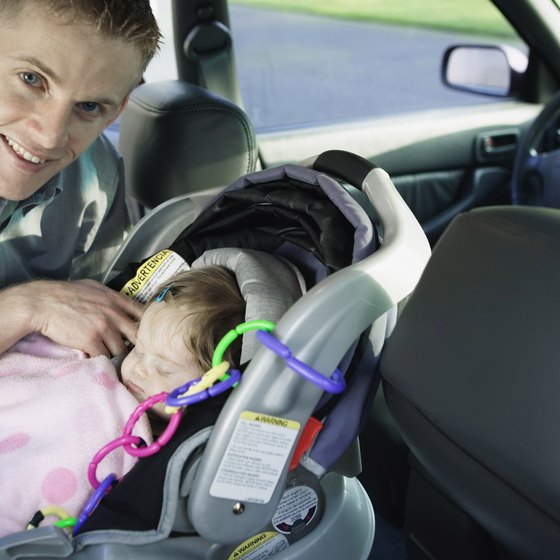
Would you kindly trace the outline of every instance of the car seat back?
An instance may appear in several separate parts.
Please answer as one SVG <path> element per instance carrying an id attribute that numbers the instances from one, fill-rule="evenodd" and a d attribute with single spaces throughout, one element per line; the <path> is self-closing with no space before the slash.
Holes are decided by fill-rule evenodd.
<path id="1" fill-rule="evenodd" d="M 126 189 L 131 202 L 138 204 L 144 209 L 150 209 L 177 196 L 202 191 L 216 187 L 225 187 L 240 176 L 255 171 L 258 157 L 255 131 L 245 112 L 232 102 L 196 85 L 178 80 L 170 80 L 143 84 L 133 91 L 121 119 L 119 147 L 124 159 Z"/>
<path id="2" fill-rule="evenodd" d="M 557 558 L 560 547 L 560 448 L 555 442 L 560 413 L 558 404 L 560 349 L 558 341 L 560 266 L 560 212 L 552 209 L 521 207 L 496 207 L 473 211 L 457 217 L 438 243 L 420 281 L 404 309 L 381 358 L 380 367 L 389 408 L 428 481 L 461 510 L 465 512 L 508 551 L 507 558 Z M 436 553 L 443 543 L 423 541 L 427 534 L 414 533 L 414 541 L 434 559 L 456 557 L 451 551 Z M 428 517 L 429 507 L 419 506 L 416 527 L 437 525 L 437 521 Z"/>

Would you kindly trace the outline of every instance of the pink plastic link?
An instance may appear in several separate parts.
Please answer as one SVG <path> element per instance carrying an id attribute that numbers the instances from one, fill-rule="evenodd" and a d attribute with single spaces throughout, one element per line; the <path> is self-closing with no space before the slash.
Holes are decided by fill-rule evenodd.
<path id="1" fill-rule="evenodd" d="M 135 457 L 145 457 L 153 454 L 160 450 L 171 438 L 175 432 L 181 420 L 182 412 L 180 411 L 172 415 L 166 428 L 159 438 L 155 442 L 148 446 L 144 447 L 133 447 L 133 445 L 138 446 L 143 440 L 139 437 L 131 434 L 136 424 L 144 412 L 158 403 L 166 400 L 168 393 L 164 392 L 150 397 L 138 405 L 130 417 L 125 426 L 122 436 L 112 441 L 107 444 L 95 454 L 88 467 L 88 480 L 91 486 L 95 489 L 99 488 L 100 483 L 97 478 L 97 468 L 100 462 L 111 452 L 122 445 L 124 451 Z"/>
<path id="2" fill-rule="evenodd" d="M 124 444 L 123 449 L 131 455 L 140 458 L 149 456 L 159 451 L 163 445 L 165 445 L 171 438 L 174 434 L 181 420 L 182 412 L 179 411 L 172 415 L 166 428 L 157 440 L 147 447 L 133 447 L 129 444 Z"/>
<path id="3" fill-rule="evenodd" d="M 129 454 L 136 457 L 147 457 L 159 451 L 171 438 L 174 434 L 180 422 L 182 415 L 182 411 L 180 410 L 172 415 L 166 428 L 157 440 L 147 447 L 133 447 L 129 444 L 124 444 L 123 449 Z M 129 419 L 123 431 L 123 436 L 130 436 L 138 420 L 145 411 L 160 402 L 164 402 L 168 396 L 168 393 L 164 392 L 150 397 L 141 403 L 136 409 Z"/>
<path id="4" fill-rule="evenodd" d="M 151 408 L 155 405 L 166 400 L 168 394 L 165 392 L 160 393 L 149 397 L 138 405 L 128 420 L 123 431 L 123 435 L 130 435 L 135 425 L 139 419 L 147 410 Z"/>
<path id="5" fill-rule="evenodd" d="M 137 436 L 128 435 L 122 436 L 108 443 L 95 454 L 89 465 L 87 474 L 90 485 L 95 489 L 99 488 L 100 483 L 97 478 L 97 468 L 100 462 L 111 452 L 121 446 L 133 444 L 137 445 L 141 442 L 141 438 Z"/>

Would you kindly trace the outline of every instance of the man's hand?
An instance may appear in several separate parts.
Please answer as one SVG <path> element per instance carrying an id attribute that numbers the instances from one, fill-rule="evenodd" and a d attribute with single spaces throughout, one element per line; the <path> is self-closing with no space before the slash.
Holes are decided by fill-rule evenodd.
<path id="1" fill-rule="evenodd" d="M 0 331 L 0 352 L 4 351 L 22 337 L 32 332 L 39 332 L 57 342 L 80 350 L 91 356 L 104 355 L 109 357 L 117 355 L 125 351 L 125 339 L 135 343 L 137 326 L 142 313 L 143 306 L 99 283 L 91 280 L 69 281 L 40 280 L 8 287 L 0 292 L 0 308 L 2 312 L 4 325 Z"/>

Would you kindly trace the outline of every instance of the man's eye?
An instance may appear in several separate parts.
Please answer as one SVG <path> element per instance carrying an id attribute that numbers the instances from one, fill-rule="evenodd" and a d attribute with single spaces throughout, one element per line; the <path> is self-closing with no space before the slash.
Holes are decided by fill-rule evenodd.
<path id="1" fill-rule="evenodd" d="M 94 102 L 83 102 L 79 103 L 80 108 L 86 113 L 93 115 L 98 114 L 101 112 L 101 108 L 99 104 Z"/>
<path id="2" fill-rule="evenodd" d="M 37 87 L 41 84 L 41 80 L 40 78 L 36 73 L 32 72 L 22 72 L 20 75 L 21 80 L 26 84 L 32 87 Z"/>

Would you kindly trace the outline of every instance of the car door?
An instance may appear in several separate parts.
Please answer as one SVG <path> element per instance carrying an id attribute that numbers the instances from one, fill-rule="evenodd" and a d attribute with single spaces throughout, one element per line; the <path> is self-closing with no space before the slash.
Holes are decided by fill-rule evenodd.
<path id="1" fill-rule="evenodd" d="M 270 167 L 289 162 L 298 162 L 329 149 L 342 149 L 362 155 L 386 170 L 434 243 L 455 214 L 476 206 L 510 203 L 509 182 L 518 140 L 541 109 L 542 103 L 555 89 L 554 69 L 539 54 L 540 45 L 523 40 L 489 0 L 461 3 L 467 19 L 470 10 L 491 10 L 485 17 L 495 21 L 486 33 L 474 35 L 466 29 L 431 29 L 424 24 L 400 26 L 360 19 L 351 21 L 329 16 L 273 9 L 263 0 L 250 6 L 240 0 L 212 0 L 204 17 L 185 2 L 171 2 L 176 44 L 180 46 L 178 61 L 178 77 L 204 85 L 242 105 L 255 124 L 262 167 Z M 512 89 L 507 96 L 491 96 L 451 90 L 442 84 L 441 71 L 446 48 L 453 43 L 506 43 L 528 55 L 528 66 L 523 75 L 522 86 Z M 527 2 L 504 3 L 503 9 L 515 12 Z"/>

